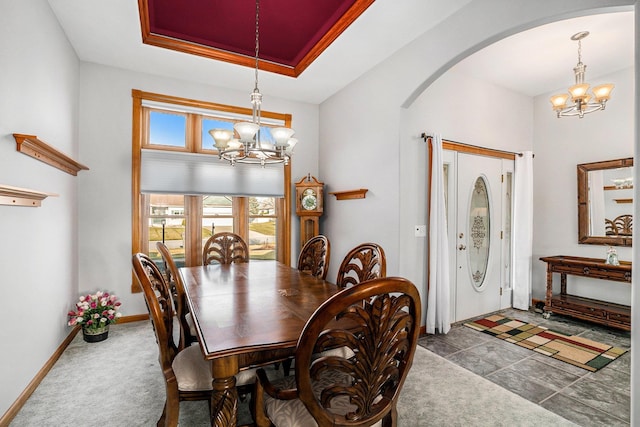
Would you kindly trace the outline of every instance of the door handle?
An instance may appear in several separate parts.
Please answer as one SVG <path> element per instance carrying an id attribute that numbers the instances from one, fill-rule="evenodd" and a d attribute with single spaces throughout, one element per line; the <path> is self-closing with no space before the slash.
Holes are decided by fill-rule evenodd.
<path id="1" fill-rule="evenodd" d="M 458 248 L 460 250 L 465 250 L 466 248 L 466 246 L 462 244 L 460 244 Z"/>

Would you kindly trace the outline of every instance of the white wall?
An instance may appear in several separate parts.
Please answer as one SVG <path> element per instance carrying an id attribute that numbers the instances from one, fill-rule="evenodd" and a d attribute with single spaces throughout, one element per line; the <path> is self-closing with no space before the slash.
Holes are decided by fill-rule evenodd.
<path id="1" fill-rule="evenodd" d="M 0 341 L 12 344 L 0 357 L 0 414 L 9 407 L 67 334 L 66 312 L 80 290 L 108 287 L 123 297 L 123 314 L 145 313 L 142 297 L 130 295 L 130 230 L 131 88 L 229 104 L 246 105 L 250 87 L 243 93 L 88 64 L 79 69 L 77 60 L 44 0 L 3 0 L 0 25 L 0 183 L 59 193 L 60 197 L 46 199 L 41 208 L 0 207 L 0 234 L 4 243 L 0 249 L 4 308 L 1 315 Z M 401 106 L 409 107 L 431 83 L 459 59 L 503 37 L 549 21 L 578 15 L 588 10 L 636 4 L 635 0 L 577 0 L 555 1 L 475 0 L 321 105 L 319 120 L 317 107 L 265 96 L 265 110 L 292 113 L 300 141 L 294 158 L 292 180 L 297 180 L 309 172 L 327 183 L 328 191 L 369 188 L 367 199 L 336 202 L 334 197 L 327 194 L 323 230 L 332 241 L 332 260 L 329 278 L 334 277 L 341 257 L 354 245 L 366 240 L 376 240 L 387 249 L 389 273 L 420 277 L 424 265 L 400 265 L 401 241 L 408 240 L 404 223 L 403 204 L 412 197 L 414 189 L 402 187 L 414 178 L 402 169 L 405 165 L 399 154 L 406 146 L 419 144 L 417 135 L 402 133 L 406 118 Z M 14 151 L 13 132 L 32 133 L 92 168 L 75 178 Z M 37 297 L 46 303 L 39 305 L 39 317 L 25 315 L 25 305 Z M 115 209 L 103 209 L 105 200 L 117 205 Z M 632 364 L 632 378 L 637 378 L 637 363 Z M 297 228 L 295 223 L 291 242 L 297 242 Z M 634 310 L 634 326 L 638 325 L 638 310 Z M 439 131 L 449 138 L 444 123 Z M 636 291 L 633 303 L 640 304 Z M 632 340 L 637 343 L 637 327 Z"/>
<path id="2" fill-rule="evenodd" d="M 414 224 L 411 218 L 404 219 L 401 200 L 407 200 L 414 196 L 415 188 L 405 185 L 414 179 L 401 162 L 399 153 L 419 143 L 419 133 L 413 134 L 406 133 L 402 107 L 411 107 L 415 100 L 439 77 L 462 58 L 504 37 L 541 24 L 587 13 L 590 9 L 602 11 L 608 6 L 633 5 L 634 1 L 616 1 L 516 2 L 509 0 L 482 0 L 469 3 L 443 22 L 431 29 L 323 103 L 320 109 L 320 179 L 325 181 L 330 191 L 369 188 L 366 199 L 351 201 L 336 201 L 332 196 L 328 196 L 321 228 L 332 242 L 332 260 L 328 278 L 335 277 L 341 259 L 351 247 L 364 241 L 375 240 L 385 248 L 388 264 L 388 275 L 400 275 L 401 256 L 415 247 L 407 236 Z M 495 141 L 476 131 L 483 128 L 482 120 L 473 123 L 473 116 L 464 114 L 472 109 L 474 100 L 458 110 L 458 128 L 470 127 L 475 130 L 472 137 L 477 144 L 501 148 L 498 144 L 507 144 L 506 140 Z M 401 273 L 416 280 L 423 275 L 424 265 L 405 263 Z M 456 139 L 441 129 L 430 129 L 442 133 L 447 138 Z M 461 139 L 469 137 L 459 129 Z M 403 244 L 409 245 L 401 250 Z"/>
<path id="3" fill-rule="evenodd" d="M 400 229 L 414 224 L 402 224 L 400 200 L 411 198 L 413 189 L 403 188 L 400 176 L 406 172 L 401 168 L 399 152 L 416 143 L 417 135 L 403 135 L 402 128 L 406 123 L 398 109 L 409 106 L 443 73 L 462 58 L 499 39 L 534 26 L 583 14 L 603 12 L 612 7 L 638 6 L 638 1 L 548 1 L 474 0 L 444 22 L 438 25 L 323 103 L 320 109 L 320 179 L 325 181 L 332 190 L 339 190 L 363 187 L 371 190 L 366 199 L 355 201 L 336 201 L 328 196 L 326 206 L 327 214 L 322 223 L 323 231 L 332 242 L 332 260 L 328 278 L 334 278 L 341 259 L 350 247 L 367 240 L 376 240 L 384 246 L 387 254 L 389 275 L 400 274 Z M 636 423 L 640 409 L 640 399 L 636 398 L 639 366 L 637 354 L 632 361 L 632 397 L 631 420 Z M 403 274 L 415 278 L 420 277 L 425 265 L 404 265 Z M 632 346 L 638 344 L 639 310 L 633 310 Z M 534 255 L 553 253 L 559 248 L 535 248 Z M 551 173 L 560 177 L 568 172 L 551 168 Z M 634 307 L 640 302 L 636 288 L 633 298 Z M 561 147 L 554 157 L 559 158 L 567 155 Z M 576 205 L 577 197 L 567 196 L 572 206 Z M 634 137 L 637 154 L 638 135 Z M 574 157 L 572 164 L 582 163 Z M 636 189 L 635 194 L 636 199 L 640 191 Z M 635 116 L 631 123 L 638 123 Z M 636 28 L 639 19 L 636 13 Z M 534 142 L 534 152 L 538 149 Z M 561 179 L 569 179 L 568 174 Z M 541 203 L 539 197 L 534 202 Z M 639 278 L 636 270 L 634 278 Z"/>
<path id="4" fill-rule="evenodd" d="M 577 179 L 577 164 L 632 157 L 634 153 L 634 130 L 636 114 L 634 110 L 634 69 L 626 69 L 613 74 L 588 80 L 592 84 L 612 82 L 616 85 L 605 110 L 587 115 L 581 119 L 575 117 L 558 119 L 551 111 L 549 100 L 551 93 L 535 97 L 534 126 L 534 206 L 533 277 L 532 294 L 534 298 L 544 299 L 546 284 L 546 264 L 538 259 L 543 256 L 566 255 L 600 258 L 605 259 L 607 246 L 578 244 Z M 631 300 L 631 287 L 622 283 L 578 278 L 568 276 L 568 291 L 580 295 L 629 305 Z M 616 247 L 620 260 L 632 261 L 630 247 Z M 553 93 L 563 92 L 567 88 L 560 88 Z M 555 278 L 556 286 L 559 292 L 559 279 Z"/>
<path id="5" fill-rule="evenodd" d="M 427 223 L 428 188 L 427 184 L 429 163 L 427 143 L 414 137 L 424 132 L 441 134 L 443 139 L 495 149 L 518 152 L 531 149 L 533 145 L 533 99 L 529 97 L 486 82 L 456 71 L 454 67 L 428 87 L 403 114 L 403 140 L 413 142 L 404 144 L 400 160 L 401 166 L 400 185 L 402 189 L 400 203 L 400 275 L 413 281 L 419 288 L 424 299 L 426 295 L 426 239 L 414 237 L 413 225 Z M 426 300 L 422 309 L 426 313 Z M 454 95 L 463 92 L 465 97 Z M 416 271 L 416 266 L 420 266 L 422 271 Z"/>
<path id="6" fill-rule="evenodd" d="M 77 235 L 76 189 L 79 177 L 75 177 L 16 151 L 13 133 L 31 134 L 82 163 L 84 159 L 78 156 L 76 132 L 79 65 L 75 54 L 45 0 L 10 0 L 3 2 L 0 20 L 0 184 L 60 194 L 44 199 L 40 208 L 0 205 L 0 285 L 2 289 L 2 309 L 0 313 L 0 340 L 2 347 L 0 354 L 0 415 L 6 411 L 46 362 L 67 335 L 66 315 L 76 297 Z"/>
<path id="7" fill-rule="evenodd" d="M 123 302 L 122 309 L 123 315 L 146 313 L 146 307 L 141 293 L 131 295 L 131 205 L 132 89 L 231 105 L 248 106 L 252 81 L 247 81 L 247 92 L 241 92 L 129 71 L 95 64 L 83 63 L 81 67 L 80 100 L 80 155 L 92 170 L 79 182 L 79 290 L 93 290 L 97 288 L 104 288 L 116 293 Z M 296 146 L 292 166 L 292 181 L 297 181 L 308 173 L 317 176 L 318 164 L 318 106 L 288 101 L 265 95 L 263 102 L 263 110 L 293 114 L 292 125 L 300 142 Z M 292 224 L 292 258 L 297 259 L 298 243 L 298 222 L 294 212 Z"/>

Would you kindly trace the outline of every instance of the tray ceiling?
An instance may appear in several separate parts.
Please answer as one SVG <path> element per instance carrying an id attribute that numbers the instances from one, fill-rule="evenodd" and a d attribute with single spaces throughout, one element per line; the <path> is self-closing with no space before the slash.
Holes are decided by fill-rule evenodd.
<path id="1" fill-rule="evenodd" d="M 143 0 L 138 1 L 143 43 L 255 68 L 255 2 L 251 0 Z M 259 47 L 260 69 L 294 77 L 299 75 L 353 22 L 372 4 L 374 0 L 333 0 L 311 1 L 287 0 L 270 0 L 260 3 L 259 22 Z"/>

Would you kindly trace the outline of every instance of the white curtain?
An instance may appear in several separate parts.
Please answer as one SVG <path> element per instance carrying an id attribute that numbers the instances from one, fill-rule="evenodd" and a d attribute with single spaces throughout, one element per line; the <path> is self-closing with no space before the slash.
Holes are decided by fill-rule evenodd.
<path id="1" fill-rule="evenodd" d="M 515 158 L 514 196 L 513 227 L 513 257 L 512 262 L 513 270 L 513 307 L 518 309 L 527 310 L 531 302 L 532 260 L 533 206 L 533 153 L 529 151 Z"/>
<path id="2" fill-rule="evenodd" d="M 445 186 L 443 171 L 443 154 L 441 135 L 437 134 L 432 137 L 431 182 L 430 212 L 429 223 L 429 247 L 428 251 L 429 263 L 429 286 L 427 302 L 426 331 L 432 334 L 437 332 L 446 334 L 450 329 L 450 287 L 449 254 L 447 231 L 447 223 L 444 192 Z"/>

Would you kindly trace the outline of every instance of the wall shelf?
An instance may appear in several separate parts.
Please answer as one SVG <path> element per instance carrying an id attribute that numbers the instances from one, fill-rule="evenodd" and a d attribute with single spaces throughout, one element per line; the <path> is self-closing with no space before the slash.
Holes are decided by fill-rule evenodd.
<path id="1" fill-rule="evenodd" d="M 631 198 L 626 198 L 622 199 L 614 199 L 615 202 L 619 204 L 629 204 L 633 202 L 633 199 Z"/>
<path id="2" fill-rule="evenodd" d="M 88 170 L 88 167 L 79 163 L 57 150 L 37 138 L 38 136 L 21 134 L 13 134 L 17 145 L 16 149 L 20 152 L 48 164 L 74 176 L 81 170 Z"/>
<path id="3" fill-rule="evenodd" d="M 22 188 L 3 185 L 0 184 L 0 205 L 26 206 L 31 207 L 40 207 L 42 200 L 49 196 L 57 197 L 57 194 L 50 193 L 46 193 L 34 190 Z"/>
<path id="4" fill-rule="evenodd" d="M 329 194 L 335 195 L 337 200 L 360 199 L 365 198 L 366 193 L 369 189 L 355 189 L 357 190 L 352 190 L 336 192 L 330 192 Z"/>
<path id="5" fill-rule="evenodd" d="M 625 187 L 608 186 L 605 186 L 603 187 L 605 191 L 625 190 L 628 190 L 633 189 L 633 185 Z"/>

